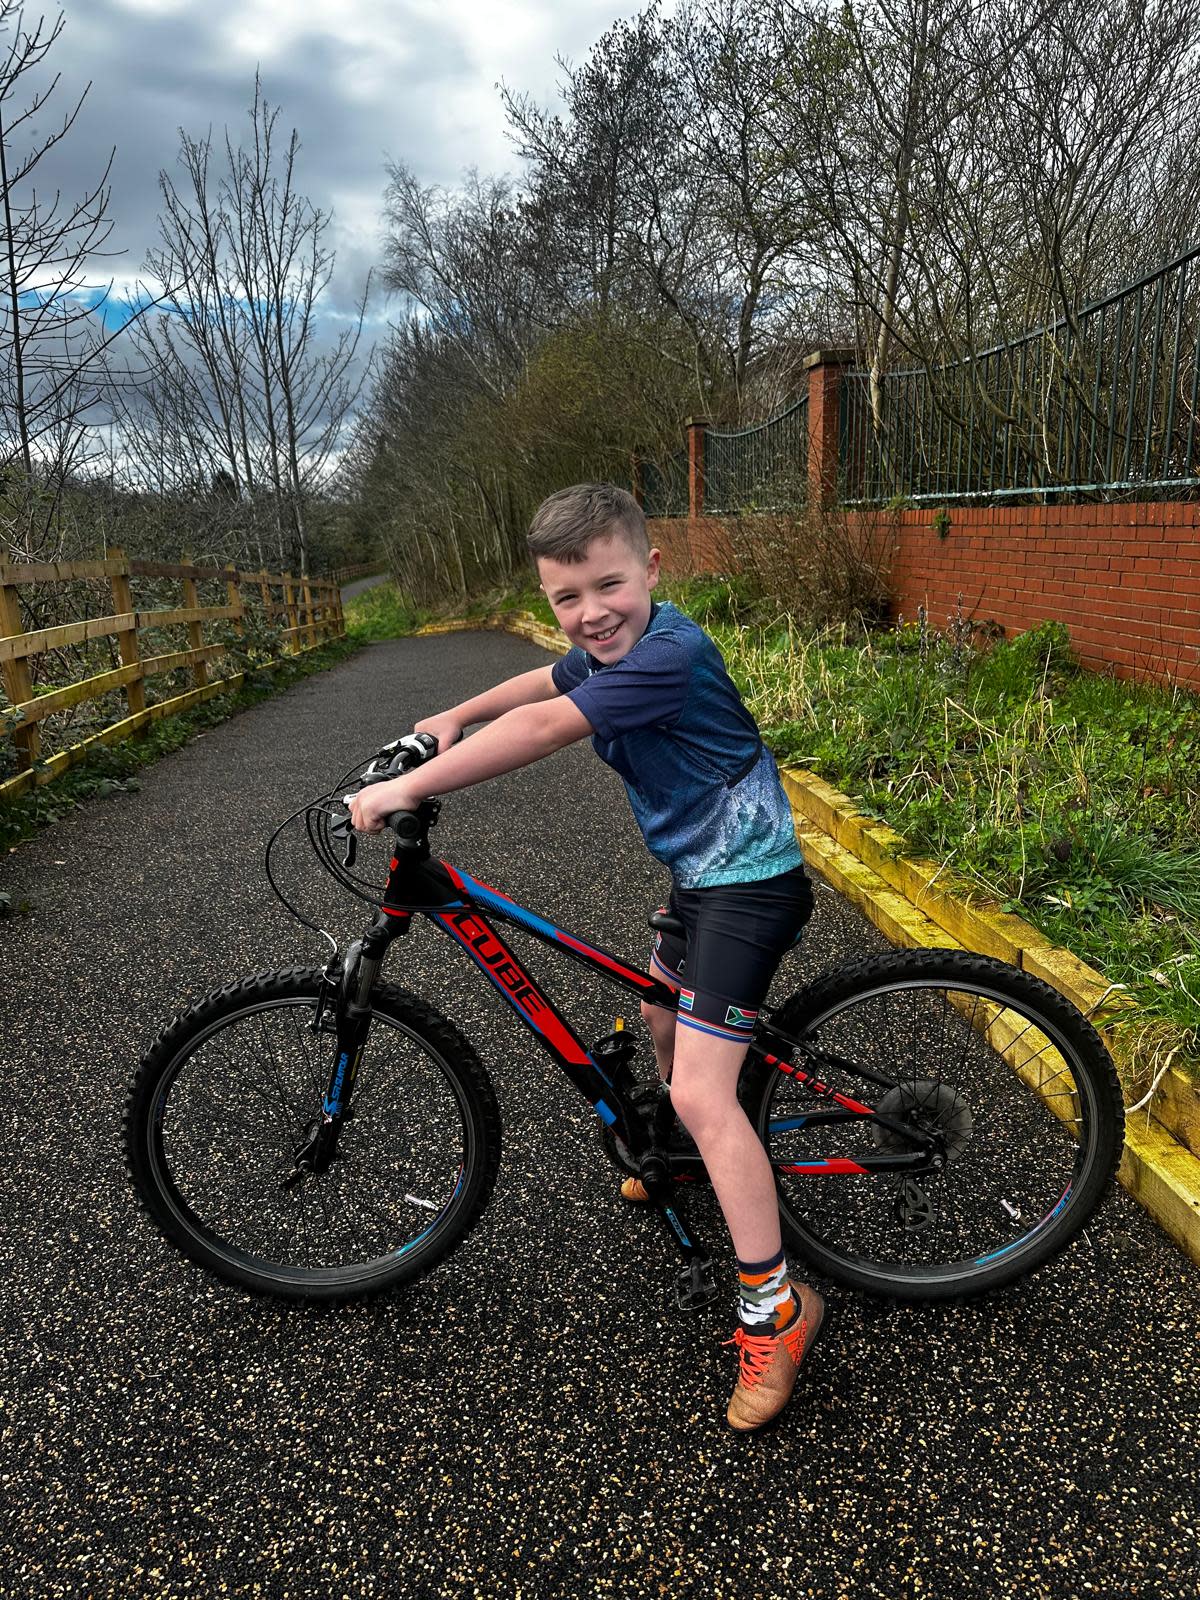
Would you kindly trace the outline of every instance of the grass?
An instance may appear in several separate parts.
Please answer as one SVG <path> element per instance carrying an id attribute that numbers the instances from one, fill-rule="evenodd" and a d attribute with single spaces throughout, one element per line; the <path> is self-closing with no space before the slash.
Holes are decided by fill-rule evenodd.
<path id="1" fill-rule="evenodd" d="M 1004 642 L 979 646 L 964 623 L 940 637 L 915 624 L 882 633 L 847 627 L 814 635 L 725 594 L 712 605 L 707 585 L 681 585 L 671 595 L 709 628 L 778 759 L 816 771 L 903 834 L 915 853 L 938 860 L 1128 990 L 1138 1009 L 1123 1026 L 1130 1089 L 1139 1088 L 1168 1057 L 1200 1080 L 1200 701 L 1188 694 L 1120 681 L 1082 670 L 1072 657 L 1066 628 L 1051 624 Z"/>
<path id="2" fill-rule="evenodd" d="M 345 604 L 344 611 L 348 639 L 357 647 L 364 644 L 398 637 L 412 633 L 429 615 L 406 602 L 393 583 L 383 583 L 361 592 Z"/>

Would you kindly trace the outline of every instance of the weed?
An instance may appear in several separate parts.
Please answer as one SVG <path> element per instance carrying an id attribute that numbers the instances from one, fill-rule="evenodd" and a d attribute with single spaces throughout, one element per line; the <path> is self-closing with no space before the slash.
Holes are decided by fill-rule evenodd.
<path id="1" fill-rule="evenodd" d="M 916 853 L 938 859 L 1132 992 L 1145 1042 L 1133 1048 L 1131 1071 L 1137 1074 L 1144 1049 L 1162 1050 L 1167 1035 L 1178 1045 L 1178 1062 L 1200 1076 L 1200 849 L 1200 703 L 1192 696 L 1085 674 L 1073 658 L 1066 628 L 1049 623 L 1007 642 L 963 616 L 961 604 L 945 633 L 934 633 L 925 617 L 873 636 L 848 628 L 802 631 L 786 616 L 762 627 L 709 625 L 734 678 L 780 759 L 806 766 L 855 796 L 865 810 L 895 826 Z"/>

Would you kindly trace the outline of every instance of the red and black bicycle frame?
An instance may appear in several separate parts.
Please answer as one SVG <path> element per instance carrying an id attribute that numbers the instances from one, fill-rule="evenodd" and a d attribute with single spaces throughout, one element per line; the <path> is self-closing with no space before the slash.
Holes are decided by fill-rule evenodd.
<path id="1" fill-rule="evenodd" d="M 521 1019 L 620 1142 L 684 1260 L 677 1283 L 677 1302 L 684 1308 L 702 1307 L 717 1294 L 709 1252 L 684 1224 L 670 1200 L 674 1180 L 704 1176 L 700 1156 L 658 1148 L 656 1115 L 640 1109 L 633 1099 L 634 1080 L 627 1062 L 633 1048 L 619 1033 L 588 1048 L 495 927 L 493 919 L 515 926 L 649 1003 L 677 1011 L 676 990 L 606 950 L 556 927 L 485 883 L 429 854 L 427 832 L 437 814 L 438 802 L 425 802 L 417 811 L 390 818 L 398 837 L 380 910 L 363 937 L 351 944 L 339 969 L 325 973 L 334 1007 L 335 1056 L 323 1103 L 296 1158 L 296 1173 L 323 1169 L 334 1158 L 367 1039 L 371 1014 L 370 993 L 391 942 L 409 933 L 414 915 L 420 914 L 450 937 L 468 956 Z M 938 1168 L 943 1158 L 934 1141 L 834 1088 L 827 1080 L 830 1066 L 860 1077 L 885 1090 L 896 1085 L 866 1070 L 822 1054 L 803 1041 L 786 1038 L 760 1017 L 747 1047 L 808 1091 L 821 1109 L 776 1124 L 780 1129 L 870 1118 L 894 1131 L 911 1148 L 774 1164 L 777 1173 L 827 1175 L 896 1171 L 912 1176 Z M 312 1027 L 319 1032 L 327 1006 L 323 1000 Z"/>
<path id="2" fill-rule="evenodd" d="M 624 1063 L 588 1048 L 498 930 L 495 921 L 511 924 L 653 1005 L 676 1011 L 677 990 L 605 949 L 559 928 L 473 876 L 427 854 L 427 817 L 418 837 L 394 854 L 380 911 L 367 933 L 349 949 L 344 963 L 338 1012 L 338 1048 L 324 1111 L 335 1118 L 350 1096 L 369 1021 L 369 992 L 389 944 L 409 931 L 413 916 L 420 914 L 449 936 L 471 959 L 627 1149 L 636 1164 L 651 1163 L 650 1180 L 657 1178 L 652 1121 L 629 1099 L 632 1080 Z M 778 1033 L 761 1019 L 749 1041 L 749 1048 L 806 1091 L 816 1103 L 796 1124 L 829 1126 L 869 1117 L 895 1133 L 913 1148 L 775 1164 L 777 1172 L 793 1175 L 847 1175 L 891 1171 L 915 1175 L 940 1165 L 935 1143 L 830 1084 L 831 1071 L 856 1076 L 885 1091 L 895 1082 Z M 670 1164 L 673 1176 L 701 1176 L 700 1159 L 674 1154 Z"/>

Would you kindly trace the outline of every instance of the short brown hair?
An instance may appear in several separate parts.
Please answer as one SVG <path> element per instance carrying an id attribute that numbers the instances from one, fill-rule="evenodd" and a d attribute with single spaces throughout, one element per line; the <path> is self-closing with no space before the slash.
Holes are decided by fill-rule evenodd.
<path id="1" fill-rule="evenodd" d="M 534 561 L 544 558 L 570 563 L 583 561 L 594 539 L 620 534 L 637 556 L 649 557 L 650 546 L 643 510 L 629 491 L 607 483 L 582 483 L 560 490 L 545 499 L 534 514 L 527 537 L 527 544 Z"/>

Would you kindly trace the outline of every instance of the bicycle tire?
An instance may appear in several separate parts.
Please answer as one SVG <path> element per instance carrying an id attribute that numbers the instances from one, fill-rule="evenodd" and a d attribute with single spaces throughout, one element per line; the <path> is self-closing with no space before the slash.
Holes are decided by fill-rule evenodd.
<path id="1" fill-rule="evenodd" d="M 896 1085 L 882 1090 L 832 1066 L 825 1075 L 837 1090 L 900 1118 L 939 1129 L 951 1154 L 944 1173 L 908 1181 L 897 1173 L 845 1176 L 776 1173 L 785 1240 L 813 1266 L 845 1286 L 894 1301 L 967 1299 L 1017 1281 L 1059 1253 L 1082 1228 L 1111 1184 L 1123 1143 L 1123 1105 L 1115 1068 L 1094 1027 L 1047 983 L 1003 962 L 951 950 L 906 950 L 867 959 L 832 972 L 775 1009 L 770 1024 L 788 1036 L 866 1067 Z M 748 1114 L 774 1163 L 786 1165 L 887 1147 L 902 1150 L 905 1142 L 867 1119 L 829 1124 L 808 1117 L 829 1108 L 756 1054 L 743 1073 Z"/>
<path id="2" fill-rule="evenodd" d="M 332 1004 L 326 1009 L 319 1037 L 310 1033 L 322 981 L 317 969 L 297 968 L 254 974 L 216 991 L 177 1017 L 144 1055 L 130 1086 L 124 1117 L 127 1168 L 143 1209 L 167 1240 L 195 1262 L 246 1290 L 285 1299 L 342 1302 L 382 1293 L 427 1272 L 463 1242 L 484 1209 L 495 1182 L 502 1144 L 499 1111 L 492 1084 L 475 1051 L 451 1022 L 419 998 L 392 985 L 377 984 L 371 997 L 372 1019 L 352 1104 L 334 1160 L 324 1173 L 284 1183 L 295 1170 L 295 1153 L 319 1109 L 332 1058 Z"/>

